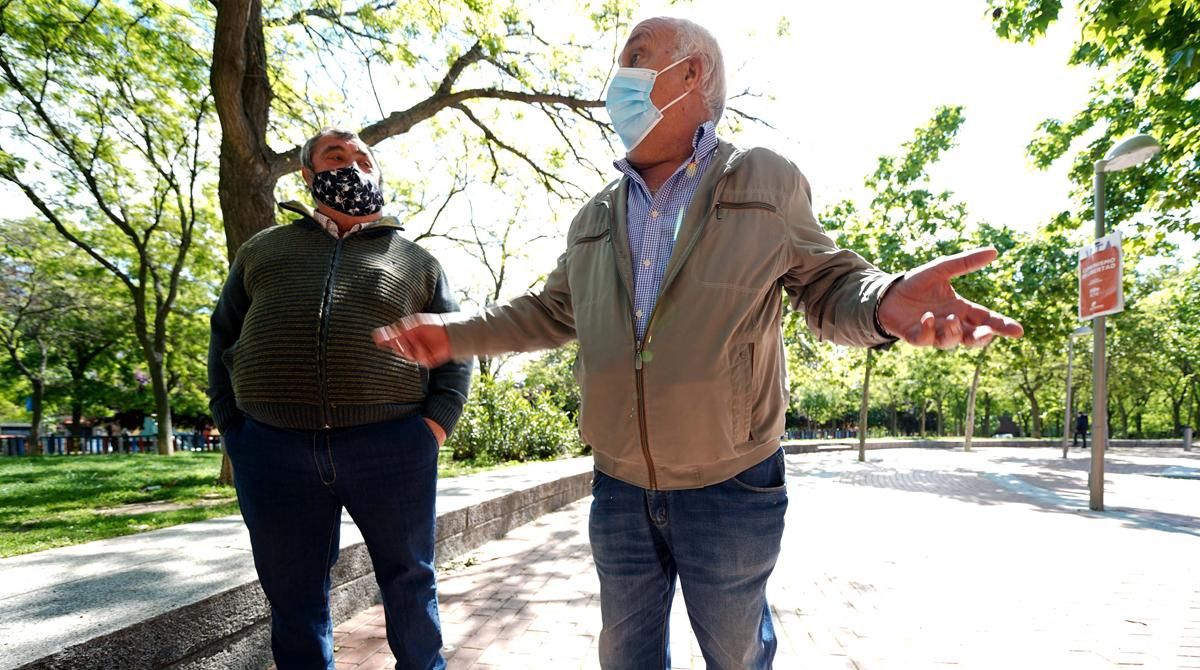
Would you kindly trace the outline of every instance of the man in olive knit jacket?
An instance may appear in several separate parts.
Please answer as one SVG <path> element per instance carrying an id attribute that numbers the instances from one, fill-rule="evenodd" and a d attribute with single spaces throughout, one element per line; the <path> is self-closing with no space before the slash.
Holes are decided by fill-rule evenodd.
<path id="1" fill-rule="evenodd" d="M 353 133 L 327 128 L 304 144 L 301 171 L 318 205 L 314 213 L 292 202 L 282 206 L 300 215 L 292 223 L 266 229 L 240 247 L 213 315 L 209 357 L 209 407 L 225 439 L 244 520 L 250 532 L 255 565 L 272 609 L 272 647 L 278 669 L 334 667 L 329 573 L 338 556 L 341 511 L 344 506 L 353 517 L 369 549 L 385 607 L 388 639 L 399 668 L 444 668 L 433 565 L 437 452 L 460 416 L 470 382 L 470 362 L 452 362 L 429 370 L 375 348 L 370 327 L 414 313 L 457 311 L 441 266 L 428 252 L 401 236 L 399 224 L 382 214 L 381 174 L 367 146 Z"/>

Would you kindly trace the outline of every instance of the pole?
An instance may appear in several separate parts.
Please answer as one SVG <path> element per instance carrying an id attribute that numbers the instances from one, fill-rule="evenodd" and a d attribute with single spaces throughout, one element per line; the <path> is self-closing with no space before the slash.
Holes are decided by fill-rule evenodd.
<path id="1" fill-rule="evenodd" d="M 1108 435 L 1105 339 L 1106 317 L 1101 316 L 1093 319 L 1093 419 L 1092 424 L 1093 440 L 1089 479 L 1090 496 L 1089 505 L 1090 509 L 1096 511 L 1104 511 L 1104 461 Z M 1095 234 L 1097 241 L 1105 235 L 1105 198 L 1104 161 L 1097 161 L 1095 166 L 1094 187 Z"/>
<path id="2" fill-rule="evenodd" d="M 1066 374 L 1065 410 L 1065 419 L 1063 427 L 1062 442 L 1062 455 L 1064 459 L 1068 457 L 1069 439 L 1073 419 L 1072 394 L 1073 343 L 1075 338 L 1073 332 L 1068 338 L 1068 364 Z"/>
<path id="3" fill-rule="evenodd" d="M 860 412 L 859 435 L 859 447 L 858 460 L 865 463 L 865 444 L 867 432 L 868 413 L 869 407 L 869 385 L 871 366 L 872 350 L 868 348 L 866 351 L 864 377 Z"/>

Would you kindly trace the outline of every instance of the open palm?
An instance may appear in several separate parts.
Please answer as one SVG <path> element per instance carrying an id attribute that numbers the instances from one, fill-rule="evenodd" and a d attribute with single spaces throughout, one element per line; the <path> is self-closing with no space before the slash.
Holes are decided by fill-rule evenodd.
<path id="1" fill-rule="evenodd" d="M 887 291 L 878 309 L 879 323 L 890 333 L 915 346 L 935 346 L 944 350 L 960 346 L 984 346 L 996 335 L 1016 338 L 1023 335 L 1023 327 L 1014 320 L 963 298 L 952 287 L 950 280 L 980 269 L 996 258 L 995 248 L 982 248 L 936 259 L 910 271 Z"/>

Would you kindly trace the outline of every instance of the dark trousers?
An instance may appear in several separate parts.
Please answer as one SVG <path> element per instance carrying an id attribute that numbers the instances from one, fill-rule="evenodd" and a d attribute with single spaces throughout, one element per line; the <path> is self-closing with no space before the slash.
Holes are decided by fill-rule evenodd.
<path id="1" fill-rule="evenodd" d="M 1087 429 L 1079 430 L 1081 429 L 1077 429 L 1074 433 L 1073 440 L 1073 446 L 1077 446 L 1080 440 L 1082 439 L 1082 443 L 1083 448 L 1087 449 Z"/>
<path id="2" fill-rule="evenodd" d="M 375 569 L 384 607 L 388 640 L 399 668 L 421 670 L 445 668 L 433 566 L 436 483 L 438 447 L 423 419 L 418 416 L 389 422 L 325 431 L 300 431 L 277 428 L 249 419 L 225 432 L 226 448 L 231 459 L 241 512 L 250 533 L 255 566 L 272 610 L 272 648 L 278 670 L 334 669 L 332 624 L 329 605 L 330 571 L 337 559 L 342 508 L 348 510 L 362 533 Z"/>

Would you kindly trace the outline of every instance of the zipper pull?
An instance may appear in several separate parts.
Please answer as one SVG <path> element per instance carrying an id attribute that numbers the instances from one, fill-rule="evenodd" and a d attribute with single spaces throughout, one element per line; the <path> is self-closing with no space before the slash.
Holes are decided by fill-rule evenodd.
<path id="1" fill-rule="evenodd" d="M 635 370 L 639 371 L 642 370 L 642 352 L 640 346 L 635 350 Z"/>

